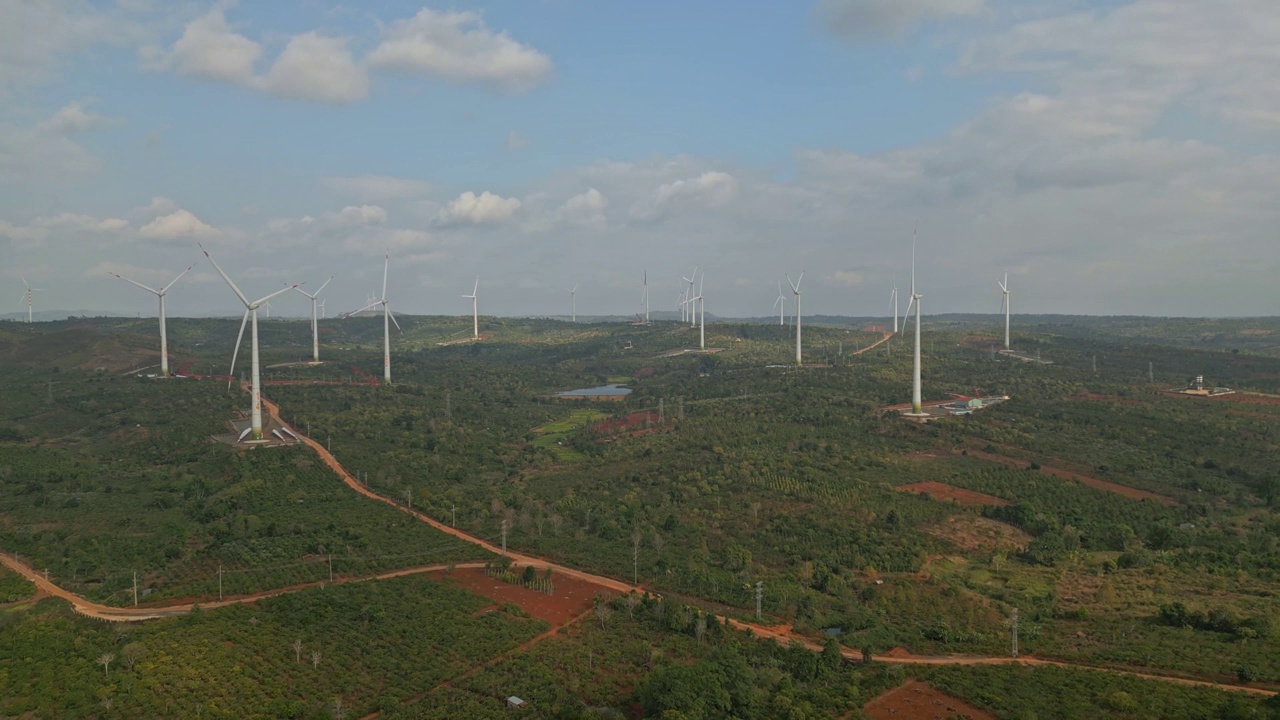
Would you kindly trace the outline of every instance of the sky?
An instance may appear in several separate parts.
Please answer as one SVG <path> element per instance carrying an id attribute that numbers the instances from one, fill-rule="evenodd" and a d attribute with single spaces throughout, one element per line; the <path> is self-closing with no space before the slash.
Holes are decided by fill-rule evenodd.
<path id="1" fill-rule="evenodd" d="M 567 315 L 574 285 L 580 315 L 638 312 L 646 272 L 653 310 L 675 310 L 684 277 L 699 267 L 707 311 L 714 316 L 769 316 L 786 281 L 801 275 L 804 313 L 887 317 L 895 281 L 906 304 L 915 239 L 918 289 L 929 312 L 998 312 L 1007 271 L 1014 313 L 1280 316 L 1280 15 L 1273 0 L 804 0 L 655 0 L 643 3 L 555 0 L 344 3 L 310 0 L 239 3 L 229 0 L 0 0 L 0 315 L 24 309 L 22 277 L 37 288 L 35 307 L 155 314 L 156 299 L 111 274 L 159 287 L 193 264 L 167 297 L 169 315 L 239 315 L 238 302 L 198 249 L 203 245 L 252 300 L 292 283 L 324 290 L 327 314 L 358 309 L 381 290 L 384 255 L 390 257 L 388 297 L 398 313 L 465 315 L 476 278 L 481 315 Z M 274 301 L 276 315 L 303 315 L 309 301 L 294 293 Z"/>

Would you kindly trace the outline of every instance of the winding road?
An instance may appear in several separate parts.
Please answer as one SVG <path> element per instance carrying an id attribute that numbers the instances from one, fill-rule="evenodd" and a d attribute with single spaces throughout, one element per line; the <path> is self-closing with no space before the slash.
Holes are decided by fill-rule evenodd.
<path id="1" fill-rule="evenodd" d="M 322 582 L 295 585 L 255 594 L 227 598 L 217 601 L 146 608 L 123 608 L 106 606 L 89 601 L 58 586 L 13 556 L 0 553 L 0 562 L 31 580 L 43 592 L 67 601 L 79 613 L 92 618 L 115 622 L 132 622 L 184 615 L 191 612 L 196 605 L 205 609 L 255 601 L 326 584 Z M 1184 685 L 1245 692 L 1263 696 L 1274 696 L 1277 692 L 1267 689 L 1028 657 L 984 656 L 919 656 L 895 653 L 872 656 L 875 662 L 908 665 L 997 665 L 1049 666 L 1109 673 Z M 298 432 L 298 436 L 352 489 L 369 498 L 387 504 L 447 534 L 499 556 L 502 552 L 501 548 L 377 494 L 360 484 L 322 444 Z M 507 556 L 516 563 L 554 571 L 623 594 L 634 591 L 645 592 L 642 587 L 557 564 L 543 558 L 508 551 Z M 797 643 L 819 653 L 823 647 L 795 634 L 787 626 L 773 627 L 727 618 L 719 618 L 732 626 L 781 643 Z M 334 581 L 353 582 L 384 579 L 446 569 L 451 565 L 433 565 L 397 570 L 365 577 Z M 278 405 L 263 396 L 262 404 L 277 423 L 288 426 L 280 417 Z M 847 660 L 862 661 L 862 653 L 842 647 L 842 654 Z M 452 567 L 481 567 L 483 563 L 464 563 Z"/>

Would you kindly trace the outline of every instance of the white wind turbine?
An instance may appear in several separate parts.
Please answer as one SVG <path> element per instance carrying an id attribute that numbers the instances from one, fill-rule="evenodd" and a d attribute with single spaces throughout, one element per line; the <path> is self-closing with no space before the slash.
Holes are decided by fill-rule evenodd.
<path id="1" fill-rule="evenodd" d="M 800 286 L 804 273 L 802 270 L 796 282 L 792 283 L 788 275 L 785 276 L 792 288 L 795 299 L 796 335 L 796 361 L 797 365 L 802 364 L 801 309 L 801 295 Z"/>
<path id="2" fill-rule="evenodd" d="M 317 309 L 323 310 L 323 301 L 318 302 L 318 296 L 335 276 L 330 276 L 316 291 L 314 294 L 306 292 L 299 287 L 297 289 L 300 293 L 309 298 L 311 303 L 311 326 L 313 338 L 313 363 L 319 363 L 318 340 L 318 324 Z"/>
<path id="3" fill-rule="evenodd" d="M 579 285 L 575 284 L 573 288 L 568 291 L 571 296 L 571 322 L 576 323 L 576 291 Z"/>
<path id="4" fill-rule="evenodd" d="M 461 298 L 471 299 L 473 302 L 473 339 L 479 339 L 478 330 L 478 302 L 477 298 L 478 294 L 478 276 L 477 278 L 471 295 L 462 295 Z"/>
<path id="5" fill-rule="evenodd" d="M 43 291 L 43 289 L 37 288 L 32 288 L 27 282 L 24 277 L 21 278 L 26 289 L 23 297 L 26 303 L 28 312 L 28 324 L 33 323 L 33 293 L 39 291 Z"/>
<path id="6" fill-rule="evenodd" d="M 202 251 L 246 308 L 240 328 L 233 356 L 230 374 L 233 379 L 236 360 L 244 332 L 246 322 L 252 317 L 251 346 L 251 426 L 238 438 L 242 441 L 247 434 L 252 433 L 252 440 L 259 441 L 263 439 L 263 430 L 261 408 L 261 393 L 257 310 L 270 299 L 292 290 L 295 286 L 286 287 L 256 301 L 249 301 L 246 297 L 213 259 L 207 251 L 200 245 Z"/>
<path id="7" fill-rule="evenodd" d="M 650 321 L 650 313 L 649 292 L 647 282 L 647 270 L 644 271 L 643 288 L 643 301 L 645 313 L 644 316 L 646 326 Z"/>
<path id="8" fill-rule="evenodd" d="M 168 284 L 161 289 L 157 290 L 125 277 L 116 273 L 109 273 L 112 275 L 147 291 L 158 297 L 159 308 L 158 312 L 161 349 L 161 377 L 169 377 L 169 366 L 168 359 L 165 302 L 165 297 L 169 289 L 194 266 L 190 266 Z"/>
<path id="9" fill-rule="evenodd" d="M 351 315 L 371 309 L 379 305 L 382 305 L 384 320 L 384 382 L 388 384 L 391 382 L 390 345 L 390 326 L 393 322 L 399 331 L 403 332 L 390 310 L 387 295 L 387 277 L 389 265 L 389 256 L 384 256 L 384 273 L 382 293 L 381 299 L 374 299 L 365 307 L 349 315 Z"/>
<path id="10" fill-rule="evenodd" d="M 690 285 L 686 295 L 686 302 L 689 303 L 689 318 L 691 328 L 697 325 L 697 307 L 692 298 L 695 294 L 695 283 L 697 276 L 698 269 L 696 265 L 691 277 L 687 278 L 682 276 L 682 280 Z"/>
<path id="11" fill-rule="evenodd" d="M 913 365 L 912 410 L 909 416 L 922 417 L 926 415 L 922 412 L 921 385 L 921 295 L 916 291 L 915 272 L 916 240 L 914 231 L 913 234 L 911 282 L 911 292 L 907 311 L 904 316 L 904 323 L 910 316 L 913 304 L 916 312 L 915 321 Z"/>
<path id="12" fill-rule="evenodd" d="M 698 307 L 697 303 L 701 303 L 701 307 L 698 312 L 700 320 L 700 350 L 705 350 L 705 299 L 702 290 L 705 279 L 705 271 L 699 283 L 697 295 L 692 300 L 695 308 Z"/>
<path id="13" fill-rule="evenodd" d="M 1008 280 L 1006 271 L 1003 282 L 997 281 L 998 286 L 1001 288 L 1003 297 L 1002 304 L 1005 316 L 1004 347 L 1006 351 L 1011 349 L 1010 340 L 1010 292 L 1008 288 Z"/>
<path id="14" fill-rule="evenodd" d="M 893 332 L 896 336 L 899 330 L 899 302 L 898 289 L 896 285 L 896 279 L 895 277 L 891 294 L 891 301 L 893 309 Z"/>
<path id="15" fill-rule="evenodd" d="M 779 294 L 773 306 L 779 309 L 779 326 L 783 326 L 785 323 L 784 319 L 785 307 L 785 303 L 786 299 L 781 289 L 781 284 L 779 281 L 778 287 Z"/>

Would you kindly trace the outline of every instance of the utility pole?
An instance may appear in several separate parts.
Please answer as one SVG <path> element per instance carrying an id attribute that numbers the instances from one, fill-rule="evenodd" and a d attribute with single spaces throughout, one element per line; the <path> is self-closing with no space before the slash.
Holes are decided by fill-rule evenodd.
<path id="1" fill-rule="evenodd" d="M 137 575 L 136 570 L 133 573 L 133 605 L 136 607 L 138 603 L 137 588 Z"/>
<path id="2" fill-rule="evenodd" d="M 329 580 L 331 584 L 334 578 L 333 571 L 332 555 L 330 552 L 328 555 L 328 562 Z"/>
<path id="3" fill-rule="evenodd" d="M 505 558 L 507 554 L 507 536 L 508 524 L 506 519 L 503 519 L 501 525 L 501 536 L 502 554 Z"/>
<path id="4" fill-rule="evenodd" d="M 406 498 L 406 505 L 411 512 L 412 508 L 412 489 L 407 487 L 405 492 Z"/>
<path id="5" fill-rule="evenodd" d="M 329 434 L 328 436 L 327 434 L 326 449 L 331 452 L 331 434 Z"/>
<path id="6" fill-rule="evenodd" d="M 456 504 L 451 509 L 451 527 L 456 527 Z"/>
<path id="7" fill-rule="evenodd" d="M 755 589 L 756 615 L 757 621 L 761 620 L 762 614 L 762 605 L 763 583 L 762 581 L 757 581 Z"/>
<path id="8" fill-rule="evenodd" d="M 1015 606 L 1012 611 L 1011 625 L 1012 655 L 1014 658 L 1018 657 L 1018 610 Z"/>
<path id="9" fill-rule="evenodd" d="M 222 601 L 223 597 L 222 581 L 223 569 L 221 563 L 218 567 L 218 597 L 219 601 Z"/>

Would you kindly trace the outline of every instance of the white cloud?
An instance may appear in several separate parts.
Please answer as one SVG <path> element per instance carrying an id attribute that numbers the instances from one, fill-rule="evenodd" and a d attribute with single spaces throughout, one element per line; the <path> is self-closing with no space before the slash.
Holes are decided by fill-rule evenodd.
<path id="1" fill-rule="evenodd" d="M 514 198 L 503 198 L 487 191 L 477 196 L 474 192 L 466 191 L 446 205 L 435 217 L 437 224 L 444 225 L 501 223 L 509 220 L 521 206 L 521 200 Z"/>
<path id="2" fill-rule="evenodd" d="M 387 213 L 381 206 L 363 205 L 361 206 L 347 206 L 338 213 L 327 218 L 330 223 L 341 226 L 349 227 L 353 226 L 382 225 L 387 222 Z"/>
<path id="3" fill-rule="evenodd" d="M 160 65 L 184 74 L 240 84 L 249 84 L 255 80 L 255 68 L 263 53 L 260 44 L 232 30 L 228 24 L 221 9 L 216 7 L 208 13 L 189 22 L 169 53 L 161 60 Z"/>
<path id="4" fill-rule="evenodd" d="M 697 207 L 720 207 L 729 202 L 738 193 L 738 181 L 731 175 L 718 171 L 707 171 L 696 177 L 678 180 L 660 186 L 648 197 L 635 203 L 630 210 L 630 216 L 634 219 L 643 221 L 656 220 L 668 214 Z"/>
<path id="5" fill-rule="evenodd" d="M 141 227 L 138 232 L 139 236 L 146 239 L 159 240 L 167 240 L 183 238 L 202 238 L 215 237 L 221 234 L 218 230 L 202 221 L 190 212 L 184 209 L 179 209 L 171 213 L 158 217 L 151 222 Z"/>
<path id="6" fill-rule="evenodd" d="M 874 42 L 900 36 L 918 24 L 925 21 L 975 15 L 983 11 L 986 6 L 985 0 L 819 0 L 814 12 L 827 29 L 834 34 L 851 42 Z"/>
<path id="7" fill-rule="evenodd" d="M 365 71 L 356 64 L 345 39 L 326 37 L 313 32 L 293 37 L 279 56 L 268 73 L 261 81 L 266 90 L 279 97 L 335 104 L 346 104 L 364 99 L 368 92 L 369 82 Z"/>
<path id="8" fill-rule="evenodd" d="M 557 210 L 556 217 L 564 222 L 582 225 L 590 225 L 601 227 L 606 224 L 605 212 L 609 203 L 605 196 L 593 187 L 582 193 L 571 197 L 562 204 Z"/>
<path id="9" fill-rule="evenodd" d="M 54 216 L 37 218 L 32 225 L 63 231 L 73 231 L 91 233 L 116 233 L 128 227 L 128 221 L 120 218 L 105 218 L 101 219 L 86 215 L 67 213 L 61 213 Z"/>
<path id="10" fill-rule="evenodd" d="M 0 3 L 0 99 L 12 90 L 28 87 L 48 79 L 67 57 L 102 43 L 117 43 L 134 36 L 134 28 L 112 17 L 109 9 L 100 9 L 80 0 L 9 0 Z"/>
<path id="11" fill-rule="evenodd" d="M 359 175 L 361 176 L 327 177 L 322 179 L 321 183 L 334 192 L 363 201 L 384 202 L 419 197 L 428 193 L 431 189 L 430 183 L 420 180 L 378 175 Z"/>
<path id="12" fill-rule="evenodd" d="M 71 102 L 59 110 L 49 119 L 40 123 L 39 128 L 60 135 L 70 135 L 84 132 L 107 125 L 116 124 L 118 120 L 100 115 L 89 110 L 88 106 L 94 101 L 88 99 Z"/>
<path id="13" fill-rule="evenodd" d="M 455 82 L 481 82 L 511 90 L 524 90 L 545 79 L 552 71 L 552 63 L 547 56 L 535 49 L 514 40 L 504 32 L 494 32 L 486 26 L 480 14 L 473 12 L 445 12 L 423 8 L 413 17 L 392 22 L 384 31 L 383 41 L 366 58 L 372 67 L 433 75 Z"/>

